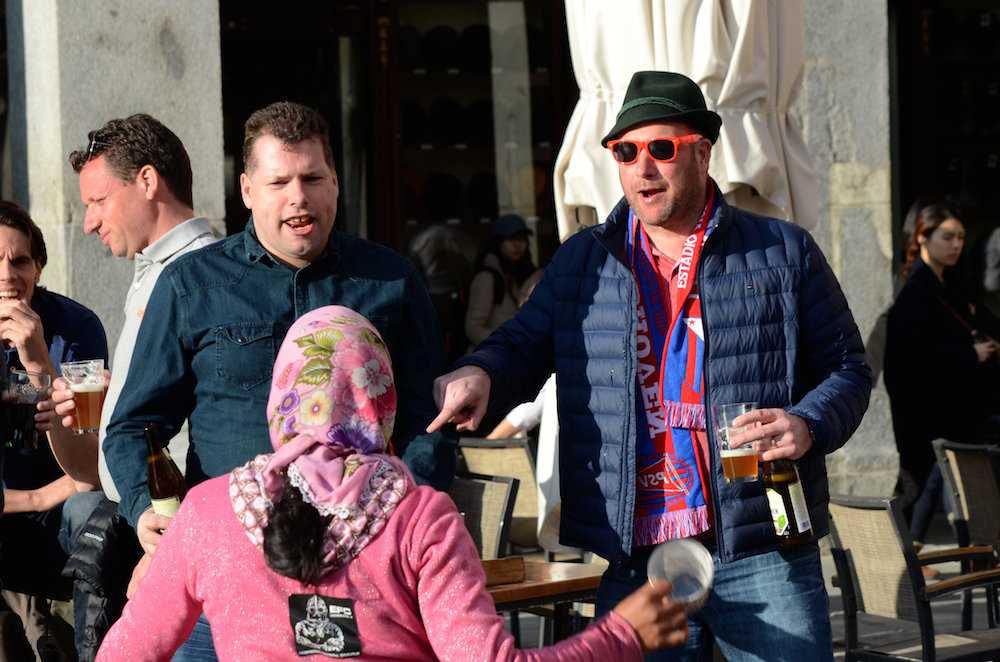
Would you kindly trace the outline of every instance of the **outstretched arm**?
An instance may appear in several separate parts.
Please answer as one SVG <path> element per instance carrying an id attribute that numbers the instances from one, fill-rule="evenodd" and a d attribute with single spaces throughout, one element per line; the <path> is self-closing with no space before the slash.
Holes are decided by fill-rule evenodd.
<path id="1" fill-rule="evenodd" d="M 481 368 L 472 365 L 462 367 L 435 380 L 434 385 L 434 398 L 440 412 L 427 428 L 428 432 L 435 432 L 447 423 L 454 423 L 459 431 L 475 430 L 485 414 L 489 400 L 490 388 L 490 376 Z"/>
<path id="2" fill-rule="evenodd" d="M 162 438 L 171 439 L 191 412 L 194 389 L 187 359 L 182 348 L 181 341 L 185 327 L 178 300 L 169 277 L 164 273 L 158 280 L 148 302 L 145 315 L 137 336 L 133 357 L 156 357 L 148 361 L 132 359 L 120 398 L 110 417 L 103 443 L 103 448 L 112 479 L 121 496 L 119 511 L 133 527 L 137 527 L 140 517 L 151 505 L 147 484 L 147 453 L 143 430 L 145 423 L 154 422 L 159 426 Z"/>

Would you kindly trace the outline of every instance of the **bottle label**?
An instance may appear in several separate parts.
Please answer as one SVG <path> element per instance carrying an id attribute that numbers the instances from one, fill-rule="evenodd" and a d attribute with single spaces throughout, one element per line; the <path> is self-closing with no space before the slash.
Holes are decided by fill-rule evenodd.
<path id="1" fill-rule="evenodd" d="M 177 496 L 165 499 L 151 499 L 154 512 L 159 515 L 169 517 L 173 517 L 179 507 L 181 501 Z"/>
<path id="2" fill-rule="evenodd" d="M 796 520 L 796 525 L 799 533 L 811 530 L 811 522 L 809 516 L 807 504 L 800 481 L 797 481 L 788 485 L 790 499 Z"/>
<path id="3" fill-rule="evenodd" d="M 766 488 L 765 492 L 768 500 L 775 532 L 776 536 L 783 537 L 790 534 L 788 517 L 786 513 L 783 499 L 780 493 L 771 488 Z"/>

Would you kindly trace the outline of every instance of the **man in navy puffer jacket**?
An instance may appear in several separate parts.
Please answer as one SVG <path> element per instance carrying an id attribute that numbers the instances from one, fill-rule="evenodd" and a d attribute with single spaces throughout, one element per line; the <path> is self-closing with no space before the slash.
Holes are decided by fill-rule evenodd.
<path id="1" fill-rule="evenodd" d="M 704 608 L 688 617 L 692 636 L 686 648 L 658 652 L 647 659 L 702 660 L 716 640 L 729 660 L 832 660 L 832 639 L 817 540 L 828 532 L 825 456 L 845 444 L 867 409 L 872 380 L 859 333 L 838 282 L 812 238 L 800 227 L 730 207 L 706 173 L 722 118 L 707 109 L 698 85 L 682 75 L 664 72 L 639 72 L 633 77 L 614 128 L 602 142 L 616 158 L 625 195 L 604 224 L 566 240 L 522 310 L 434 385 L 441 413 L 429 430 L 451 421 L 461 430 L 474 429 L 486 411 L 503 411 L 534 393 L 553 369 L 557 373 L 562 504 L 561 543 L 594 551 L 611 562 L 599 589 L 598 612 L 606 611 L 646 580 L 646 560 L 657 542 L 690 536 L 702 541 L 715 557 L 715 587 Z M 714 403 L 757 401 L 746 422 L 755 424 L 746 439 L 774 441 L 761 459 L 791 458 L 799 468 L 813 532 L 811 541 L 783 548 L 776 536 L 762 482 L 726 484 L 705 412 Z"/>

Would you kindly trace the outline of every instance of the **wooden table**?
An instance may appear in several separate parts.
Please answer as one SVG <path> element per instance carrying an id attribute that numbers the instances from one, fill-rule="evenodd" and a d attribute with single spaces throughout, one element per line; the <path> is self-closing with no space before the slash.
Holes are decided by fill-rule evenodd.
<path id="1" fill-rule="evenodd" d="M 606 566 L 596 564 L 557 562 L 525 562 L 525 580 L 517 582 L 486 587 L 494 600 L 498 612 L 520 610 L 547 605 L 554 605 L 553 636 L 556 642 L 574 633 L 570 619 L 570 607 L 573 602 L 592 600 L 596 597 L 598 585 Z"/>

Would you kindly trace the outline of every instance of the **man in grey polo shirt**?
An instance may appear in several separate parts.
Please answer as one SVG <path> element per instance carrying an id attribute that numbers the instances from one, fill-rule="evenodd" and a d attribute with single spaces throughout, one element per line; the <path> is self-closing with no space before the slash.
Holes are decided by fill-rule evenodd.
<path id="1" fill-rule="evenodd" d="M 63 508 L 79 509 L 79 517 L 72 521 L 88 522 L 87 526 L 110 526 L 106 520 L 94 521 L 106 513 L 117 511 L 113 504 L 104 505 L 108 499 L 115 502 L 120 500 L 99 445 L 103 445 L 106 427 L 125 382 L 137 336 L 151 292 L 163 268 L 179 256 L 215 242 L 215 237 L 207 219 L 194 216 L 190 158 L 178 136 L 150 115 L 138 114 L 122 119 L 114 119 L 89 134 L 87 148 L 70 153 L 69 161 L 79 176 L 81 198 L 87 209 L 84 222 L 84 232 L 98 235 L 114 256 L 134 260 L 135 272 L 124 304 L 125 320 L 113 357 L 111 378 L 105 398 L 99 435 L 79 435 L 76 444 L 94 444 L 94 482 L 100 485 L 103 492 L 80 492 L 70 497 Z M 101 620 L 75 624 L 77 648 L 82 660 L 92 658 L 115 614 L 102 624 Z M 55 423 L 50 434 L 69 436 L 75 402 L 66 382 L 57 378 L 53 397 L 62 425 Z M 186 424 L 169 443 L 174 455 L 183 466 L 188 441 Z M 69 531 L 66 542 L 76 555 L 88 553 L 72 547 L 83 528 Z M 91 598 L 74 590 L 74 601 Z M 134 537 L 130 527 L 122 521 L 129 537 Z M 121 606 L 108 606 L 120 613 Z"/>
<path id="2" fill-rule="evenodd" d="M 119 396 L 128 371 L 136 338 L 150 294 L 163 267 L 181 255 L 214 242 L 215 238 L 207 219 L 194 216 L 190 160 L 180 140 L 171 130 L 149 115 L 137 114 L 127 118 L 111 120 L 99 129 L 89 132 L 87 149 L 74 151 L 69 157 L 71 165 L 79 175 L 81 198 L 87 209 L 84 221 L 84 232 L 98 235 L 115 256 L 135 260 L 135 272 L 125 303 L 125 321 L 114 353 L 111 379 L 106 395 L 99 436 L 102 445 L 107 424 Z M 100 483 L 108 497 L 116 502 L 119 498 L 101 450 L 99 461 Z M 170 443 L 172 455 L 182 463 L 186 454 L 187 430 L 185 425 Z M 72 392 L 57 380 L 60 393 L 53 398 L 57 402 L 72 401 Z M 72 414 L 73 404 L 63 404 L 56 410 L 61 414 Z"/>

